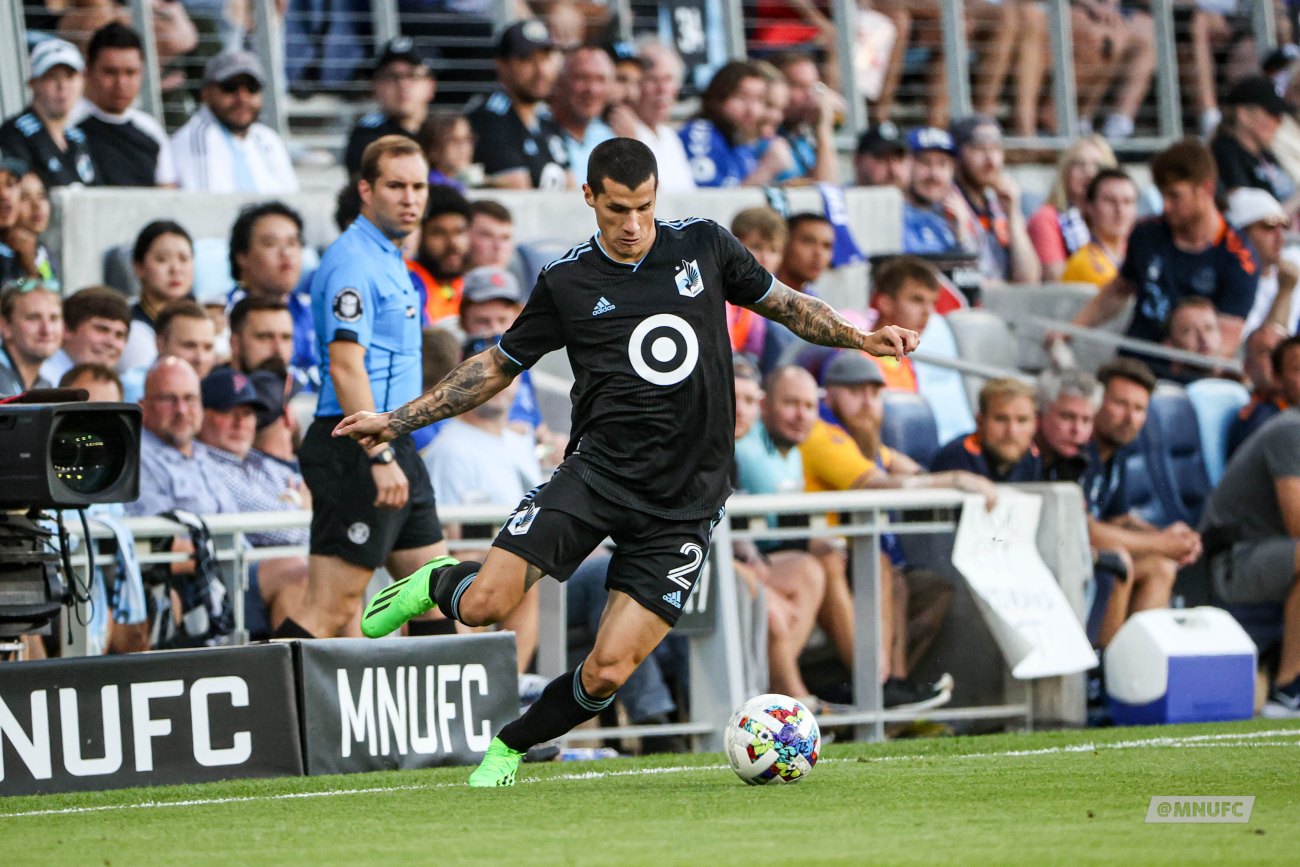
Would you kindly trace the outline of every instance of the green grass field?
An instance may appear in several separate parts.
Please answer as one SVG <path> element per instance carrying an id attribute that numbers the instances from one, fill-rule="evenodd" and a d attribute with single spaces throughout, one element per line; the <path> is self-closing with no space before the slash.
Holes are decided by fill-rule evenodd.
<path id="1" fill-rule="evenodd" d="M 999 864 L 1300 864 L 1300 724 L 1263 720 L 1241 724 L 1041 733 L 829 746 L 809 779 L 794 786 L 747 787 L 739 782 L 718 754 L 524 766 L 521 784 L 510 790 L 468 790 L 465 768 L 0 799 L 0 863 L 21 864 L 560 864 Z M 1257 797 L 1249 824 L 1145 824 L 1144 819 L 1152 795 L 1252 795 Z"/>

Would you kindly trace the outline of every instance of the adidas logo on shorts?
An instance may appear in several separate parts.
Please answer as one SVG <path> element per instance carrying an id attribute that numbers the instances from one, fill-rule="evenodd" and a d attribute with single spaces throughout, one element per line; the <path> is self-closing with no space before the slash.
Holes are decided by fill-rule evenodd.
<path id="1" fill-rule="evenodd" d="M 673 591 L 663 596 L 662 599 L 674 607 L 680 609 L 682 608 L 681 591 Z"/>
<path id="2" fill-rule="evenodd" d="M 592 313 L 593 317 L 615 310 L 615 305 L 602 296 L 598 301 L 595 306 Z"/>

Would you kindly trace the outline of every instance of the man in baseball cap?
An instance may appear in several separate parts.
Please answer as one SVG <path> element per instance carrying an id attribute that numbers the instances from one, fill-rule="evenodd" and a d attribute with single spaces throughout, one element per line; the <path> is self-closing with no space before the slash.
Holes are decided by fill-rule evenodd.
<path id="1" fill-rule="evenodd" d="M 906 144 L 898 127 L 890 121 L 874 125 L 863 132 L 858 141 L 854 158 L 855 184 L 862 186 L 895 186 L 905 190 L 910 172 L 910 161 Z"/>
<path id="2" fill-rule="evenodd" d="M 298 190 L 297 178 L 284 143 L 275 131 L 259 122 L 267 79 L 262 64 L 256 55 L 243 49 L 225 51 L 211 58 L 205 66 L 200 108 L 172 138 L 180 188 L 213 192 L 254 192 L 262 194 L 290 193 Z"/>
<path id="3" fill-rule="evenodd" d="M 513 323 L 521 311 L 525 300 L 517 279 L 508 270 L 494 266 L 485 266 L 470 270 L 464 277 L 460 314 L 461 327 L 467 336 L 471 338 L 503 334 Z"/>
<path id="4" fill-rule="evenodd" d="M 1223 101 L 1227 122 L 1222 124 L 1210 144 L 1218 170 L 1220 192 L 1230 192 L 1239 187 L 1255 187 L 1267 191 L 1276 199 L 1294 210 L 1297 187 L 1295 180 L 1284 170 L 1271 151 L 1283 118 L 1297 108 L 1279 95 L 1272 80 L 1263 76 L 1252 76 L 1240 80 L 1231 87 Z"/>
<path id="5" fill-rule="evenodd" d="M 973 238 L 964 246 L 960 240 L 964 234 L 960 215 L 969 213 L 954 184 L 956 150 L 952 137 L 945 129 L 934 127 L 918 127 L 909 132 L 906 139 L 912 161 L 910 181 L 905 191 L 903 245 L 903 252 L 913 254 L 944 254 L 958 252 L 973 244 Z"/>
<path id="6" fill-rule="evenodd" d="M 559 72 L 556 45 L 545 25 L 540 19 L 526 19 L 510 25 L 498 37 L 495 50 L 497 75 L 500 88 L 486 97 L 478 97 L 467 106 L 466 115 L 477 138 L 474 161 L 483 165 L 491 186 L 524 189 L 566 189 L 575 186 L 569 168 L 569 157 L 562 131 L 550 116 L 545 106 L 554 89 Z"/>
<path id="7" fill-rule="evenodd" d="M 400 35 L 385 44 L 377 59 L 371 79 L 371 90 L 379 109 L 360 118 L 351 132 L 345 153 L 345 165 L 351 175 L 359 173 L 362 153 L 370 143 L 386 135 L 401 135 L 414 138 L 428 117 L 429 107 L 436 93 L 437 84 L 430 59 L 419 52 L 410 37 Z"/>
<path id="8" fill-rule="evenodd" d="M 84 63 L 81 53 L 73 44 L 60 39 L 48 39 L 37 43 L 32 49 L 30 56 L 32 102 L 20 113 L 0 125 L 0 148 L 8 157 L 20 159 L 37 174 L 48 189 L 60 186 L 94 184 L 97 180 L 96 169 L 81 131 L 70 125 L 70 115 L 82 95 Z"/>
<path id="9" fill-rule="evenodd" d="M 956 184 L 975 218 L 974 232 L 980 253 L 979 270 L 986 279 L 1038 284 L 1042 276 L 1042 267 L 1028 235 L 1019 186 L 1005 169 L 1005 149 L 1000 124 L 990 116 L 974 114 L 954 122 L 950 129 L 957 156 Z"/>
<path id="10" fill-rule="evenodd" d="M 1230 225 L 1248 240 L 1255 253 L 1259 272 L 1259 278 L 1253 303 L 1242 330 L 1243 334 L 1250 335 L 1267 320 L 1280 289 L 1285 289 L 1290 298 L 1290 304 L 1276 313 L 1285 322 L 1284 329 L 1292 334 L 1300 321 L 1300 295 L 1295 292 L 1300 263 L 1293 253 L 1284 254 L 1286 231 L 1293 222 L 1280 203 L 1269 192 L 1251 187 L 1240 187 L 1228 196 L 1228 208 L 1225 216 Z"/>

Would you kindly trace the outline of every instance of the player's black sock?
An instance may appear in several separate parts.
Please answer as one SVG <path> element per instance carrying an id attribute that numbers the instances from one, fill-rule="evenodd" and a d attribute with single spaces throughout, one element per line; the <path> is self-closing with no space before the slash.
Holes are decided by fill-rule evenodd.
<path id="1" fill-rule="evenodd" d="M 448 617 L 460 621 L 458 605 L 461 597 L 481 568 L 481 563 L 473 561 L 465 561 L 454 565 L 435 570 L 430 576 L 430 596 L 437 604 L 439 609 Z"/>
<path id="2" fill-rule="evenodd" d="M 312 639 L 316 637 L 308 631 L 290 617 L 286 617 L 274 631 L 271 636 L 274 639 Z"/>
<path id="3" fill-rule="evenodd" d="M 561 675 L 546 686 L 541 695 L 522 716 L 504 727 L 497 737 L 511 749 L 522 752 L 535 745 L 558 737 L 597 715 L 614 701 L 614 696 L 599 698 L 591 696 L 581 684 L 581 664 L 575 669 Z"/>

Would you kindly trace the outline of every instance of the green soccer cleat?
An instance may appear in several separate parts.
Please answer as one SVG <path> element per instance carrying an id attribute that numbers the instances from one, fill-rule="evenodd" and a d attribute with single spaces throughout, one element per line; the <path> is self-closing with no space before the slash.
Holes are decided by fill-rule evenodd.
<path id="1" fill-rule="evenodd" d="M 517 769 L 525 754 L 511 749 L 498 738 L 493 738 L 481 763 L 468 779 L 468 786 L 473 787 L 507 787 L 515 785 Z"/>
<path id="2" fill-rule="evenodd" d="M 412 619 L 434 608 L 435 604 L 431 598 L 430 577 L 435 570 L 460 563 L 453 557 L 437 557 L 410 575 L 397 581 L 374 596 L 368 604 L 362 617 L 361 630 L 366 637 L 379 638 L 393 632 Z"/>

